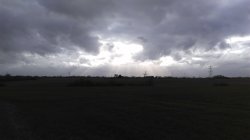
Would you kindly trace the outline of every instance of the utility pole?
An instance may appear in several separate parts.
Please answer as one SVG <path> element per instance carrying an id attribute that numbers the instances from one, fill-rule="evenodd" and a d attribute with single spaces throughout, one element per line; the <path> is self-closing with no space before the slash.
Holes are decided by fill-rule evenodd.
<path id="1" fill-rule="evenodd" d="M 147 71 L 145 71 L 143 75 L 145 76 L 143 77 L 147 77 Z"/>
<path id="2" fill-rule="evenodd" d="M 211 64 L 208 69 L 209 71 L 209 77 L 212 78 L 213 74 L 213 70 Z"/>

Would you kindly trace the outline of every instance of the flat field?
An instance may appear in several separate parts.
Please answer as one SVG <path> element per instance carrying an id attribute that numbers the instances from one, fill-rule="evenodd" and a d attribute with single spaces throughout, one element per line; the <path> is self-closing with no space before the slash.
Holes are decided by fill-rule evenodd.
<path id="1" fill-rule="evenodd" d="M 177 140 L 246 140 L 250 139 L 250 79 L 246 78 L 216 79 L 166 78 L 86 78 L 74 77 L 62 78 L 58 77 L 50 78 L 38 78 L 6 80 L 0 81 L 0 139 L 5 140 L 105 140 Z"/>

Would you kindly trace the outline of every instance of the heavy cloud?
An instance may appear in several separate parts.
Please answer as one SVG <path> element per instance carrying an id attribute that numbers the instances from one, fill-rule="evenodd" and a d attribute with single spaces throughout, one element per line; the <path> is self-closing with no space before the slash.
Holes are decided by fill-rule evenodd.
<path id="1" fill-rule="evenodd" d="M 236 1 L 230 0 L 209 0 L 188 0 L 190 1 L 177 0 L 78 0 L 0 0 L 0 64 L 3 69 L 12 66 L 18 66 L 22 64 L 28 65 L 30 64 L 39 63 L 39 60 L 32 62 L 34 56 L 44 57 L 44 60 L 62 62 L 58 59 L 51 60 L 50 57 L 59 55 L 63 53 L 67 54 L 72 53 L 68 57 L 73 59 L 74 53 L 80 50 L 93 55 L 98 55 L 100 47 L 100 37 L 106 39 L 113 38 L 118 40 L 122 40 L 136 42 L 142 44 L 144 48 L 143 52 L 134 56 L 135 61 L 141 62 L 146 61 L 155 61 L 162 57 L 167 56 L 173 57 L 176 61 L 181 63 L 186 56 L 194 56 L 193 50 L 203 50 L 202 56 L 198 56 L 207 60 L 200 62 L 193 61 L 189 64 L 194 64 L 198 63 L 202 66 L 207 63 L 215 57 L 221 57 L 216 55 L 207 58 L 205 53 L 219 48 L 223 51 L 231 46 L 224 40 L 233 36 L 245 36 L 250 35 L 250 1 L 246 0 L 240 0 Z M 237 58 L 240 60 L 229 60 L 236 61 L 241 66 L 247 65 L 243 59 Z M 222 68 L 227 60 L 221 59 L 221 62 L 211 63 L 215 65 L 219 63 Z M 44 61 L 43 67 L 49 66 L 52 63 Z"/>

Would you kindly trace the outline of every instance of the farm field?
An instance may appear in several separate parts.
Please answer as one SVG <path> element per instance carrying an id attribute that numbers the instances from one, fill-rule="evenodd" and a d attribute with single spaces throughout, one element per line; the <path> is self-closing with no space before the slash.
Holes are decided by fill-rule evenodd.
<path id="1" fill-rule="evenodd" d="M 224 140 L 245 140 L 250 139 L 250 79 L 246 78 L 215 79 L 195 78 L 90 78 L 70 77 L 66 78 L 60 77 L 48 77 L 46 78 L 35 78 L 16 80 L 1 80 L 0 85 L 0 140 L 7 140 L 98 140 L 102 139 L 115 140 L 141 139 L 148 140 Z"/>

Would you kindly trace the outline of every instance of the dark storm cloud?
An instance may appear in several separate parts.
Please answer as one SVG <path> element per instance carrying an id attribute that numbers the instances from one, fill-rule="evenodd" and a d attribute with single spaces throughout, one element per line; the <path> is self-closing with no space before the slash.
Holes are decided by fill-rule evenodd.
<path id="1" fill-rule="evenodd" d="M 161 55 L 169 54 L 172 49 L 185 50 L 194 47 L 206 48 L 209 49 L 214 47 L 219 43 L 223 42 L 225 38 L 235 35 L 244 35 L 249 34 L 249 20 L 250 7 L 249 9 L 250 2 L 246 0 L 236 1 L 225 0 L 219 2 L 214 0 L 210 1 L 193 0 L 185 1 L 175 0 L 177 1 L 148 1 L 142 0 L 137 2 L 129 1 L 127 5 L 134 5 L 132 6 L 127 6 L 125 10 L 120 10 L 121 17 L 125 17 L 127 23 L 131 23 L 123 26 L 125 32 L 117 32 L 120 34 L 129 34 L 128 37 L 136 35 L 149 39 L 145 46 L 145 53 L 142 57 L 157 58 Z"/>
<path id="2" fill-rule="evenodd" d="M 43 56 L 61 53 L 68 50 L 71 51 L 79 48 L 89 53 L 96 54 L 100 45 L 98 41 L 100 39 L 95 35 L 100 35 L 104 38 L 115 38 L 123 40 L 131 40 L 141 43 L 144 47 L 144 51 L 134 58 L 143 60 L 150 59 L 157 59 L 162 56 L 168 55 L 172 55 L 175 60 L 180 61 L 182 56 L 173 52 L 183 51 L 190 55 L 190 48 L 210 50 L 217 46 L 224 49 L 230 46 L 225 43 L 225 39 L 231 36 L 242 36 L 250 34 L 250 0 L 190 0 L 186 1 L 180 0 L 0 0 L 0 64 L 16 63 L 20 65 L 20 60 L 24 63 L 28 63 L 22 53 L 29 53 Z M 11 62 L 8 56 L 13 56 Z"/>
<path id="3" fill-rule="evenodd" d="M 52 0 L 54 1 L 48 0 L 38 0 L 38 2 L 49 10 L 59 13 L 75 17 L 80 17 L 86 19 L 93 19 L 107 14 L 112 8 L 113 7 L 112 2 L 111 0 L 70 0 L 72 1 L 64 0 Z"/>
<path id="4" fill-rule="evenodd" d="M 98 50 L 98 38 L 90 34 L 95 31 L 108 37 L 113 36 L 130 39 L 136 38 L 147 39 L 144 43 L 145 47 L 145 52 L 144 57 L 156 58 L 160 55 L 168 54 L 173 49 L 187 49 L 196 45 L 200 47 L 213 47 L 218 43 L 222 42 L 227 37 L 233 35 L 243 35 L 249 33 L 249 22 L 250 4 L 247 0 L 235 1 L 226 0 L 218 1 L 189 0 L 184 2 L 179 0 L 157 0 L 153 1 L 149 0 L 125 0 L 127 1 L 119 0 L 114 1 L 110 0 L 52 0 L 40 0 L 36 1 L 28 0 L 1 0 L 0 16 L 1 20 L 0 30 L 1 48 L 4 51 L 28 51 L 43 54 L 57 52 L 63 47 L 68 47 L 77 46 L 91 52 Z M 116 22 L 121 25 L 108 30 L 108 27 Z"/>
<path id="5" fill-rule="evenodd" d="M 90 52 L 97 52 L 99 44 L 96 37 L 90 35 L 91 30 L 87 27 L 86 23 L 80 22 L 79 20 L 61 15 L 56 14 L 49 11 L 40 5 L 36 1 L 26 0 L 12 0 L 14 1 L 0 0 L 0 20 L 1 18 L 0 27 L 0 50 L 7 52 L 28 52 L 41 54 L 54 53 L 58 52 L 64 47 L 67 49 L 71 49 L 68 47 L 76 46 Z"/>

